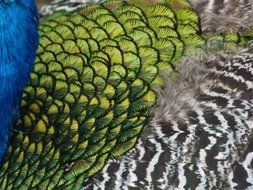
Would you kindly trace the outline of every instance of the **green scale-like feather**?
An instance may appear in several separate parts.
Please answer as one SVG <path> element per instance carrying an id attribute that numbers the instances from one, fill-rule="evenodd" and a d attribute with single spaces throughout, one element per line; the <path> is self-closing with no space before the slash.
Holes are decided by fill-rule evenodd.
<path id="1" fill-rule="evenodd" d="M 102 169 L 108 158 L 118 158 L 134 146 L 144 127 L 149 120 L 149 108 L 155 104 L 156 96 L 155 90 L 157 85 L 162 85 L 161 71 L 170 71 L 183 53 L 186 46 L 201 46 L 206 42 L 199 36 L 198 17 L 185 3 L 183 7 L 172 6 L 171 1 L 160 5 L 140 5 L 133 3 L 121 3 L 117 1 L 111 1 L 101 4 L 90 4 L 73 13 L 57 12 L 42 19 L 40 27 L 40 41 L 37 58 L 30 78 L 30 82 L 23 95 L 21 114 L 21 121 L 16 128 L 22 131 L 13 137 L 4 162 L 0 170 L 1 184 L 1 189 L 79 189 L 87 179 Z"/>

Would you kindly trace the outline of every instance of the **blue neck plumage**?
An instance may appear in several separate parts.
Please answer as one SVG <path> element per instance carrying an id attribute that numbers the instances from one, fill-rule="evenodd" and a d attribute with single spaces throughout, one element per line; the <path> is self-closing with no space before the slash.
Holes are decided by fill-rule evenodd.
<path id="1" fill-rule="evenodd" d="M 0 161 L 1 161 L 7 148 L 11 129 L 15 112 L 19 107 L 22 96 L 22 92 L 27 84 L 33 64 L 35 58 L 38 41 L 38 15 L 34 0 L 0 0 Z"/>

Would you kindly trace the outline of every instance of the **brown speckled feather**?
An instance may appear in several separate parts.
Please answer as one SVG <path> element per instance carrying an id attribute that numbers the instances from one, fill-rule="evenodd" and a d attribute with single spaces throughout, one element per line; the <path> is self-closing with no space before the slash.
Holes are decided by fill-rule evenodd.
<path id="1" fill-rule="evenodd" d="M 207 34 L 213 33 L 228 32 L 228 31 L 233 32 L 238 32 L 242 30 L 249 29 L 253 29 L 253 2 L 250 0 L 191 0 L 192 3 L 195 10 L 199 13 L 201 21 L 202 26 L 202 30 Z"/>

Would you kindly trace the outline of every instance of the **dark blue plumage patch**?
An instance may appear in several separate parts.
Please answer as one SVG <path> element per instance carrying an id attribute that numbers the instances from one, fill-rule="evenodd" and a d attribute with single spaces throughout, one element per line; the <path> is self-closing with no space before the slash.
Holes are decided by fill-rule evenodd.
<path id="1" fill-rule="evenodd" d="M 36 51 L 38 43 L 38 15 L 36 6 L 33 0 L 4 0 L 0 2 L 0 161 L 3 157 L 7 147 L 10 134 L 10 130 L 12 125 L 13 119 L 20 104 L 23 90 L 27 84 L 32 66 L 36 55 Z"/>

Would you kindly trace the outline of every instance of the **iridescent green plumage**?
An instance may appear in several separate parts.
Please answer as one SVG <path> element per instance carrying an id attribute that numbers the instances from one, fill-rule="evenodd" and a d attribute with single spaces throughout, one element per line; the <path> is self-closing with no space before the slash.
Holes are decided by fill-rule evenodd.
<path id="1" fill-rule="evenodd" d="M 5 160 L 0 170 L 1 181 L 0 183 L 1 189 L 80 189 L 85 182 L 102 168 L 108 159 L 120 157 L 134 146 L 143 129 L 150 119 L 149 110 L 156 102 L 156 87 L 163 84 L 161 73 L 172 71 L 186 48 L 197 48 L 205 44 L 205 40 L 200 36 L 199 19 L 196 13 L 191 10 L 189 4 L 184 1 L 171 1 L 161 4 L 148 4 L 131 2 L 109 1 L 101 4 L 90 4 L 74 12 L 59 11 L 42 19 L 40 29 L 40 41 L 37 58 L 30 78 L 30 82 L 24 93 L 22 102 L 21 119 L 16 128 L 22 132 L 14 135 Z M 229 42 L 235 40 L 232 36 L 226 36 Z"/>

